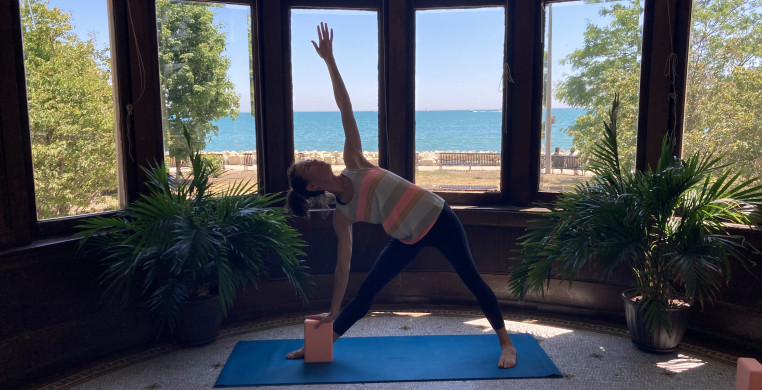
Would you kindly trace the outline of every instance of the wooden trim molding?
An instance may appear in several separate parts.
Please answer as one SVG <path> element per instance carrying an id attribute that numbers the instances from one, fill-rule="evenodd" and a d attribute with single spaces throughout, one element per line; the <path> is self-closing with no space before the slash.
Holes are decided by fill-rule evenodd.
<path id="1" fill-rule="evenodd" d="M 675 141 L 673 151 L 679 157 L 682 146 L 683 118 L 687 77 L 686 78 L 691 22 L 692 0 L 645 0 L 641 70 L 636 165 L 637 170 L 644 170 L 649 166 L 655 166 L 659 158 L 662 140 L 669 132 Z M 669 71 L 675 73 L 674 85 L 670 74 L 665 76 L 665 68 L 669 61 L 675 61 L 677 65 Z"/>
<path id="2" fill-rule="evenodd" d="M 0 45 L 0 84 L 0 193 L 0 248 L 27 244 L 33 239 L 36 216 L 34 205 L 34 194 L 31 151 L 25 82 L 19 4 L 15 1 L 7 1 L 0 9 Z"/>

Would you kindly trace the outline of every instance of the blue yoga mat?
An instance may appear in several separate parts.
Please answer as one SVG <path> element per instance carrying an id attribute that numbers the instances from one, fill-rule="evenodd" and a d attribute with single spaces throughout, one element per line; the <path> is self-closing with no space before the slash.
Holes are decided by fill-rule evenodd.
<path id="1" fill-rule="evenodd" d="M 215 387 L 380 382 L 495 379 L 511 378 L 562 377 L 561 373 L 530 334 L 510 334 L 517 352 L 517 366 L 510 369 L 501 369 L 496 366 L 501 351 L 496 334 L 478 335 L 413 336 L 340 338 L 334 345 L 334 361 L 330 363 L 306 363 L 302 360 L 289 360 L 284 358 L 287 353 L 302 347 L 303 339 L 244 341 L 238 342 L 218 378 Z"/>

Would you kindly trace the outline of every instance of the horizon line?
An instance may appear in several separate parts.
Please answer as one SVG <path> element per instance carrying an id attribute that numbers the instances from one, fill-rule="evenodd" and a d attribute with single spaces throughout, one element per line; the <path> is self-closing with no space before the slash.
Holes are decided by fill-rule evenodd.
<path id="1" fill-rule="evenodd" d="M 463 108 L 461 109 L 431 109 L 415 110 L 415 112 L 430 112 L 453 111 L 461 111 L 484 112 L 500 112 L 502 109 L 481 109 L 479 108 L 475 109 Z M 295 110 L 291 112 L 298 113 L 307 113 L 330 112 L 341 112 L 338 110 L 313 110 L 297 111 Z M 585 109 L 580 107 L 556 107 L 555 109 Z M 378 112 L 378 110 L 353 110 L 353 112 Z M 251 111 L 239 111 L 239 114 L 244 114 L 246 113 L 251 114 Z M 543 107 L 543 111 L 545 110 Z"/>

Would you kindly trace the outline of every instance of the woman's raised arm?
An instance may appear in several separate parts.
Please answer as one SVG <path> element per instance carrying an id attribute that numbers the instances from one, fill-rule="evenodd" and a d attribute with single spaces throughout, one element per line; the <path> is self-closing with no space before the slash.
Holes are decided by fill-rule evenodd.
<path id="1" fill-rule="evenodd" d="M 364 158 L 359 130 L 354 115 L 350 98 L 335 61 L 332 48 L 333 34 L 333 30 L 328 28 L 327 24 L 321 22 L 320 26 L 317 27 L 318 35 L 318 42 L 312 41 L 312 43 L 319 56 L 326 62 L 331 80 L 336 102 L 341 114 L 343 128 L 345 135 L 345 140 L 343 156 L 346 167 L 351 169 L 373 167 L 373 165 Z"/>

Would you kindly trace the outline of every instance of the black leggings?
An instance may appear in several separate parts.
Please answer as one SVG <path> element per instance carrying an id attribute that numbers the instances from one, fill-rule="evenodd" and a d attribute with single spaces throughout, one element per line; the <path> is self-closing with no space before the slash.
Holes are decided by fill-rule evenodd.
<path id="1" fill-rule="evenodd" d="M 504 327 L 501 309 L 494 293 L 482 278 L 476 269 L 462 224 L 446 203 L 435 224 L 423 239 L 412 245 L 405 244 L 393 237 L 382 251 L 360 287 L 357 295 L 345 308 L 334 322 L 334 332 L 342 336 L 351 326 L 368 312 L 375 297 L 382 288 L 395 277 L 426 247 L 434 247 L 440 250 L 475 297 L 493 329 L 498 330 Z"/>

